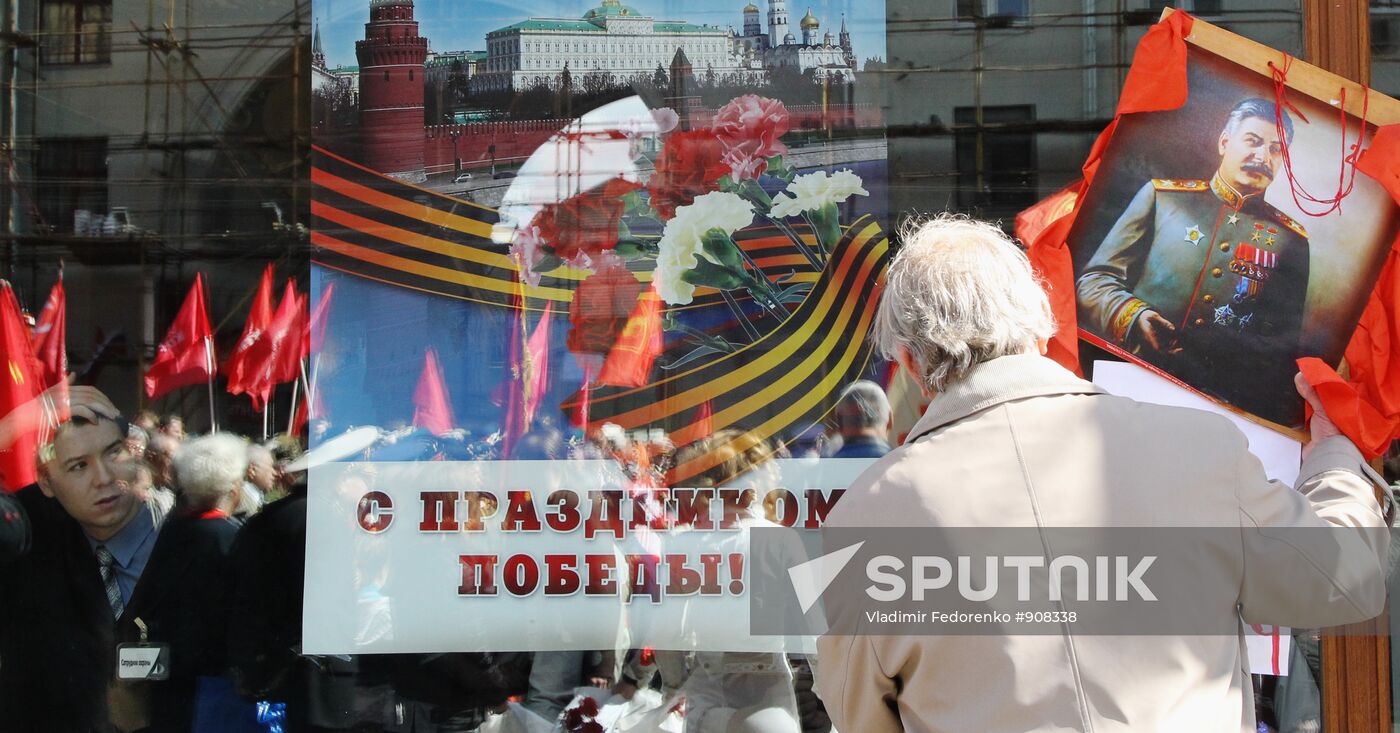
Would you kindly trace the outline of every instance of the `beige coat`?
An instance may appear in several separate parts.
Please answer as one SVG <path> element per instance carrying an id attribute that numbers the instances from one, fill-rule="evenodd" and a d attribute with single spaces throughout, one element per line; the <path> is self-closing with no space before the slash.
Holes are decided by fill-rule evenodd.
<path id="1" fill-rule="evenodd" d="M 1255 528 L 1337 525 L 1372 529 L 1385 526 L 1372 486 L 1376 478 L 1352 444 L 1339 436 L 1318 443 L 1304 461 L 1297 491 L 1268 480 L 1242 434 L 1226 419 L 1205 412 L 1149 405 L 1110 395 L 1040 356 L 1022 355 L 987 361 L 935 399 L 903 445 L 875 463 L 852 486 L 829 517 L 828 527 L 1242 527 L 1235 541 L 1213 549 L 1222 563 L 1200 577 L 1225 578 L 1200 589 L 1200 601 L 1238 610 L 1246 621 L 1302 627 L 1349 623 L 1379 615 L 1384 603 L 1383 563 L 1389 540 L 1385 531 L 1362 530 L 1330 549 L 1289 547 Z M 824 636 L 819 642 L 817 688 L 837 729 L 845 733 L 1024 733 L 1030 731 L 1172 731 L 1254 733 L 1252 692 L 1240 638 L 1193 636 L 1086 636 L 1065 632 L 1058 635 L 982 636 Z"/>

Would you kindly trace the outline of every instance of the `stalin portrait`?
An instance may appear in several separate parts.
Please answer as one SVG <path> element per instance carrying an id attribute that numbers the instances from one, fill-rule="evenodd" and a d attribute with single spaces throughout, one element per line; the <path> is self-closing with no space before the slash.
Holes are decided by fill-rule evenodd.
<path id="1" fill-rule="evenodd" d="M 1265 201 L 1263 194 L 1281 170 L 1285 140 L 1280 139 L 1278 120 L 1288 141 L 1293 137 L 1293 121 L 1270 100 L 1251 98 L 1237 103 L 1224 120 L 1216 142 L 1220 164 L 1209 177 L 1157 178 L 1143 184 L 1084 266 L 1075 284 L 1081 327 L 1205 393 L 1278 424 L 1292 427 L 1302 423 L 1301 403 L 1277 397 L 1290 394 L 1296 359 L 1301 355 L 1301 335 L 1309 274 L 1309 239 L 1304 227 Z"/>

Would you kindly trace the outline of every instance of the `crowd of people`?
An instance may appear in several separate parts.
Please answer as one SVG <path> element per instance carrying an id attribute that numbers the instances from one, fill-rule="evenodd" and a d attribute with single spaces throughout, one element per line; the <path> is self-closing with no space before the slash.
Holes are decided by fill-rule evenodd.
<path id="1" fill-rule="evenodd" d="M 660 691 L 671 704 L 688 699 L 690 730 L 825 731 L 831 728 L 813 691 L 812 667 L 801 657 L 633 649 L 621 650 L 311 657 L 300 654 L 306 530 L 306 472 L 296 465 L 303 446 L 290 434 L 259 442 L 227 432 L 190 436 L 181 417 L 142 411 L 129 421 L 93 387 L 70 388 L 71 418 L 38 453 L 39 483 L 0 499 L 0 584 L 8 594 L 0 609 L 0 728 L 18 733 L 236 731 L 473 731 L 512 698 L 541 721 L 558 722 L 579 687 L 601 688 L 630 700 L 639 688 Z M 631 435 L 609 424 L 585 439 L 568 440 L 546 421 L 520 438 L 511 455 L 518 459 L 607 459 L 630 482 L 661 486 L 669 466 L 734 442 L 729 430 L 678 450 L 659 435 Z M 858 381 L 842 394 L 829 431 L 804 445 L 801 455 L 873 457 L 888 450 L 889 404 L 878 384 Z M 384 432 L 366 454 L 377 460 L 432 458 L 460 443 L 475 460 L 491 456 L 495 440 L 475 445 L 455 435 L 427 436 L 410 428 Z M 755 437 L 696 482 L 718 486 L 791 452 Z M 148 680 L 125 679 L 120 671 L 132 648 L 158 649 L 164 670 Z M 746 519 L 771 523 L 775 510 L 747 491 L 739 508 Z"/>
<path id="2" fill-rule="evenodd" d="M 290 435 L 259 443 L 225 432 L 189 437 L 180 417 L 141 413 L 129 422 L 93 387 L 67 389 L 69 418 L 37 452 L 38 482 L 0 500 L 0 729 L 17 733 L 359 731 L 469 733 L 505 710 L 524 710 L 552 731 L 600 731 L 592 718 L 567 709 L 581 687 L 629 699 L 649 689 L 688 733 L 823 733 L 827 731 L 1252 730 L 1251 683 L 1237 637 L 1043 635 L 850 636 L 842 604 L 826 609 L 832 630 L 818 642 L 820 655 L 649 649 L 644 633 L 615 650 L 317 656 L 301 653 L 308 503 L 301 444 Z M 777 511 L 761 499 L 774 457 L 878 458 L 826 517 L 831 527 L 1226 527 L 1193 596 L 1227 621 L 1302 627 L 1356 622 L 1378 615 L 1385 602 L 1387 488 L 1330 420 L 1304 381 L 1298 387 L 1316 412 L 1297 490 L 1269 481 L 1238 430 L 1219 417 L 1116 398 L 1043 356 L 1054 327 L 1044 293 L 1023 254 L 994 226 L 945 217 L 909 233 L 890 270 L 874 333 L 882 352 L 918 378 L 932 405 L 895 450 L 890 450 L 890 405 L 879 385 L 857 381 L 838 395 L 828 432 L 776 444 L 742 430 L 724 429 L 684 447 L 609 426 L 574 442 L 543 421 L 511 446 L 511 459 L 611 459 L 635 487 L 663 487 L 667 469 L 705 457 L 706 471 L 687 481 L 694 487 L 748 486 L 737 502 L 725 502 L 727 525 L 774 525 Z M 376 460 L 496 457 L 498 440 L 405 429 L 382 432 L 360 454 Z M 1279 542 L 1274 532 L 1294 528 L 1333 529 L 1320 543 Z M 380 585 L 358 577 L 375 569 L 359 565 L 346 571 L 357 588 Z"/>

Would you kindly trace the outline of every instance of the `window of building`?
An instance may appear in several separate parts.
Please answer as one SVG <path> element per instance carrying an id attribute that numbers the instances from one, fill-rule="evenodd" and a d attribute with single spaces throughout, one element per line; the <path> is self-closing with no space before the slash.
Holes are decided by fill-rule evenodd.
<path id="1" fill-rule="evenodd" d="M 1201 16 L 1217 16 L 1221 14 L 1223 9 L 1223 0 L 1149 0 L 1149 9 L 1154 13 L 1159 13 L 1167 7 L 1171 7 L 1189 12 Z"/>
<path id="2" fill-rule="evenodd" d="M 984 18 L 1022 19 L 1029 15 L 1028 0 L 957 0 L 957 13 L 960 20 L 966 21 Z"/>
<path id="3" fill-rule="evenodd" d="M 110 61 L 111 51 L 112 0 L 43 0 L 41 8 L 41 60 L 46 64 L 106 63 Z"/>
<path id="4" fill-rule="evenodd" d="M 954 109 L 954 120 L 958 127 L 955 137 L 955 152 L 958 182 L 957 199 L 959 208 L 977 210 L 981 216 L 999 216 L 1003 212 L 1011 216 L 1037 201 L 1036 139 L 1030 125 L 1035 119 L 1035 107 L 1031 105 L 983 106 L 980 136 L 975 107 L 959 107 Z"/>
<path id="5" fill-rule="evenodd" d="M 97 217 L 104 217 L 108 210 L 108 162 L 106 138 L 51 138 L 37 140 L 35 162 L 35 190 L 37 207 L 44 221 L 53 231 L 70 232 L 74 230 L 75 212 L 85 210 Z"/>

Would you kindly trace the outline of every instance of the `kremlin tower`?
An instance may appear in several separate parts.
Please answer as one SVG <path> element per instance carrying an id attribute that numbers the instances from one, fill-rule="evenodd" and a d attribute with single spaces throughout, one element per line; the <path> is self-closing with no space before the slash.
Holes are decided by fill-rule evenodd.
<path id="1" fill-rule="evenodd" d="M 418 25 L 413 16 L 413 0 L 370 0 L 370 20 L 365 27 L 365 39 L 356 42 L 356 53 L 359 66 L 361 157 L 366 166 L 405 181 L 420 182 L 426 179 L 424 167 L 424 68 L 429 42 L 418 33 Z"/>

